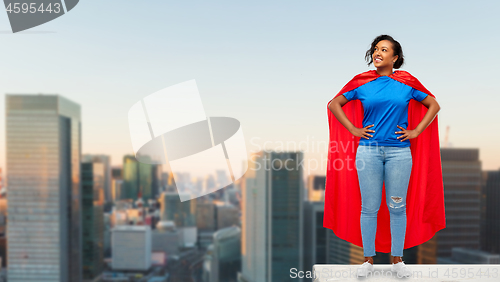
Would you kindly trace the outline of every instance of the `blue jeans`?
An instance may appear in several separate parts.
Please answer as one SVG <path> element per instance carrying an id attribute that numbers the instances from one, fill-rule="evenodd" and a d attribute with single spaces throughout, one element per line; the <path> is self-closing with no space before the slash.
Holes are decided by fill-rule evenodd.
<path id="1" fill-rule="evenodd" d="M 406 228 L 406 198 L 412 166 L 412 157 L 410 147 L 380 146 L 369 146 L 359 145 L 356 154 L 356 166 L 359 182 L 362 201 L 362 208 L 360 221 L 364 254 L 367 257 L 376 255 L 375 248 L 375 238 L 377 226 L 377 215 L 381 203 L 383 183 L 385 180 L 386 196 L 386 203 L 390 213 L 390 227 L 392 240 L 391 245 L 391 252 L 392 256 L 403 256 L 404 243 Z"/>

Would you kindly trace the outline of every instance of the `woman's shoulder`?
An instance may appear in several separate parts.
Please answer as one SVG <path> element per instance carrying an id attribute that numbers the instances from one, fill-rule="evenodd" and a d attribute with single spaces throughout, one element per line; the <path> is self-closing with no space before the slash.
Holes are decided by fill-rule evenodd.
<path id="1" fill-rule="evenodd" d="M 414 76 L 410 74 L 411 73 L 405 70 L 397 70 L 393 72 L 395 73 L 407 75 Z"/>
<path id="2" fill-rule="evenodd" d="M 415 89 L 425 93 L 427 94 L 431 94 L 432 95 L 430 91 L 427 90 L 419 80 L 414 76 L 408 72 L 403 70 L 398 70 L 393 74 L 393 78 Z"/>

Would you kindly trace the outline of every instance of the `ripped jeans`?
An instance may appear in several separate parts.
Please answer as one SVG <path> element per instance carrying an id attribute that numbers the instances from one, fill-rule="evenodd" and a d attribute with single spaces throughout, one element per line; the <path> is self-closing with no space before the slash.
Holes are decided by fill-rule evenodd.
<path id="1" fill-rule="evenodd" d="M 386 203 L 390 213 L 391 247 L 391 252 L 392 256 L 403 256 L 404 243 L 406 228 L 406 198 L 412 166 L 412 157 L 410 147 L 383 146 L 371 146 L 359 145 L 356 154 L 356 165 L 362 201 L 361 214 L 360 220 L 364 255 L 366 257 L 375 256 L 375 238 L 377 226 L 377 216 L 381 203 L 383 182 L 385 181 L 386 195 Z"/>

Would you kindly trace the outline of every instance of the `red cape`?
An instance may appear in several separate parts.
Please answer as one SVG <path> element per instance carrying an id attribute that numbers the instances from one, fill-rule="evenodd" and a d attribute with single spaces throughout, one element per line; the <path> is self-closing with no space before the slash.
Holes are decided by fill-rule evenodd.
<path id="1" fill-rule="evenodd" d="M 407 227 L 404 248 L 408 248 L 424 243 L 433 237 L 436 232 L 446 227 L 444 203 L 444 191 L 438 131 L 438 117 L 436 116 L 429 126 L 416 138 L 410 140 L 413 165 L 407 195 Z M 331 229 L 340 238 L 356 245 L 362 247 L 362 239 L 360 226 L 361 206 L 361 196 L 355 163 L 356 152 L 360 138 L 352 135 L 336 118 L 328 108 L 329 102 L 327 108 L 330 132 L 328 158 L 328 163 L 325 188 L 324 227 Z M 375 248 L 377 252 L 391 253 L 390 215 L 386 204 L 385 189 L 385 183 L 383 187 L 381 204 L 378 214 Z M 350 121 L 357 127 L 361 128 L 364 115 L 362 103 L 358 100 L 351 100 L 342 107 Z M 411 98 L 408 108 L 408 129 L 413 129 L 420 123 L 427 111 L 426 106 Z M 381 77 L 375 70 L 371 70 L 357 75 L 343 87 L 336 97 L 375 79 Z M 430 95 L 435 98 L 416 78 L 406 71 L 396 70 L 390 77 L 413 88 Z"/>

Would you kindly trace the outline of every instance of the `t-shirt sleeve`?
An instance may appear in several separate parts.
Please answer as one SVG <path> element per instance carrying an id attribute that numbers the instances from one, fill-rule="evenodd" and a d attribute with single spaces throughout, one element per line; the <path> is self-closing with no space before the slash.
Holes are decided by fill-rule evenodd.
<path id="1" fill-rule="evenodd" d="M 342 94 L 342 96 L 343 94 L 348 101 L 349 99 L 349 101 L 358 99 L 358 97 L 356 89 L 354 89 L 352 90 Z"/>
<path id="2" fill-rule="evenodd" d="M 413 89 L 412 92 L 412 98 L 420 102 L 428 96 L 428 94 L 427 94 L 415 89 Z"/>

